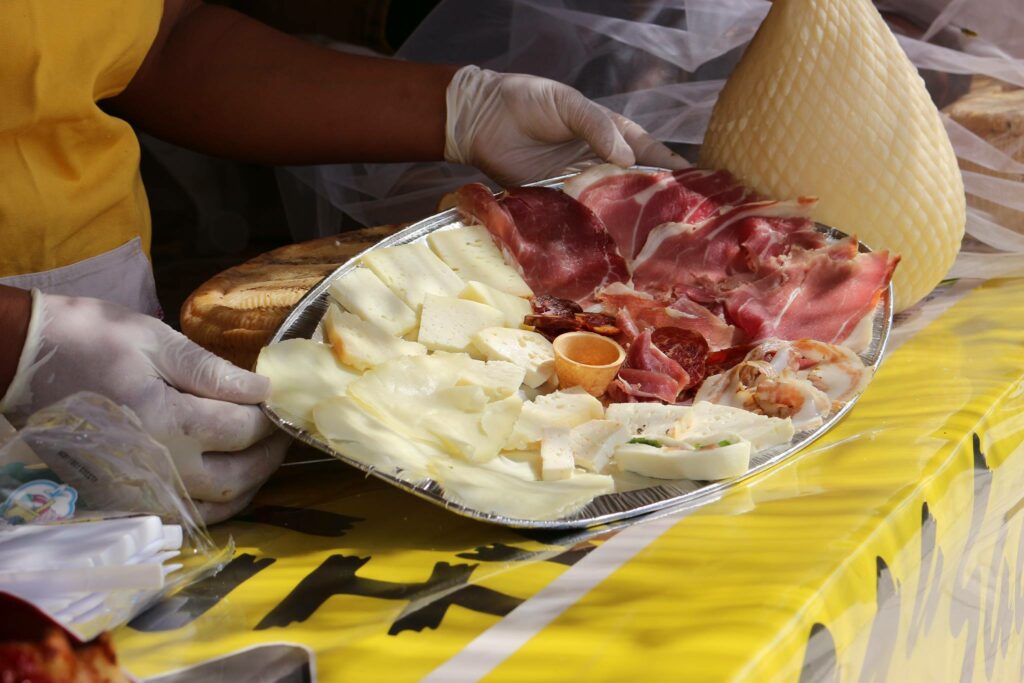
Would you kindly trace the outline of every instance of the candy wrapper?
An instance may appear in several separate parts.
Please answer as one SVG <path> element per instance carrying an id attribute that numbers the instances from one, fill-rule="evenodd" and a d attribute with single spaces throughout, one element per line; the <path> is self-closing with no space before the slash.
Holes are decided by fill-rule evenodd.
<path id="1" fill-rule="evenodd" d="M 53 617 L 85 641 L 132 618 L 154 601 L 219 569 L 230 558 L 232 546 L 219 547 L 212 541 L 177 472 L 168 450 L 150 437 L 131 411 L 95 394 L 78 393 L 34 414 L 18 433 L 9 427 L 0 437 L 0 588 L 24 597 Z"/>

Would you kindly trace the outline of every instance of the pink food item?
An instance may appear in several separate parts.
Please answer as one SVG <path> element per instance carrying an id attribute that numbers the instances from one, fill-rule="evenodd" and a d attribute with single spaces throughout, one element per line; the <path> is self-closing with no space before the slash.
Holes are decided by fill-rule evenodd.
<path id="1" fill-rule="evenodd" d="M 457 194 L 458 207 L 464 216 L 482 223 L 513 262 L 518 265 L 524 279 L 535 292 L 572 300 L 585 305 L 592 302 L 596 290 L 616 282 L 626 282 L 629 278 L 627 267 L 605 225 L 588 208 L 559 190 L 536 187 L 512 188 L 496 197 L 483 185 L 475 183 L 461 187 Z"/>

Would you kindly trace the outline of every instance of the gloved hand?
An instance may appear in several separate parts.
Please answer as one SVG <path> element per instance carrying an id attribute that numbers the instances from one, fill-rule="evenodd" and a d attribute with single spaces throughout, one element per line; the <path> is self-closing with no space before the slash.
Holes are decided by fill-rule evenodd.
<path id="1" fill-rule="evenodd" d="M 589 100 L 573 88 L 548 79 L 520 74 L 502 74 L 468 65 L 456 72 L 446 91 L 447 109 L 445 160 L 476 166 L 503 185 L 512 186 L 554 176 L 569 166 L 594 155 L 606 161 L 625 167 L 636 163 L 675 169 L 689 167 L 688 163 L 652 137 L 636 123 Z"/>
<path id="2" fill-rule="evenodd" d="M 32 316 L 15 378 L 0 404 L 0 410 L 19 428 L 33 412 L 77 391 L 94 391 L 132 409 L 150 434 L 170 449 L 190 495 L 195 499 L 207 522 L 219 521 L 241 510 L 283 459 L 289 440 L 285 434 L 273 434 L 273 427 L 256 404 L 268 396 L 270 382 L 262 376 L 247 372 L 208 352 L 157 319 L 99 299 L 47 295 L 34 290 Z"/>

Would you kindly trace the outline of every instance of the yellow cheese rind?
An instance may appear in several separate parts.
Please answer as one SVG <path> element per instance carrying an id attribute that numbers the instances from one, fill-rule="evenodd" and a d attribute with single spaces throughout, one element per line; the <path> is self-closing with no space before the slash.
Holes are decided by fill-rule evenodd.
<path id="1" fill-rule="evenodd" d="M 447 230 L 434 231 L 428 238 L 429 245 L 437 255 L 465 281 L 479 281 L 506 293 L 520 297 L 530 297 L 534 293 L 516 270 L 507 264 L 503 256 L 485 227 L 480 225 L 469 225 Z"/>
<path id="2" fill-rule="evenodd" d="M 965 224 L 965 194 L 956 158 L 938 113 L 918 74 L 870 0 L 777 0 L 718 98 L 701 151 L 701 165 L 729 170 L 759 192 L 778 198 L 814 195 L 819 200 L 812 214 L 816 220 L 855 235 L 874 250 L 889 249 L 903 258 L 894 275 L 895 308 L 900 311 L 924 297 L 948 273 L 958 251 Z"/>
<path id="3" fill-rule="evenodd" d="M 395 294 L 414 311 L 419 311 L 427 294 L 455 297 L 464 288 L 465 283 L 422 242 L 409 244 L 384 248 L 369 252 L 361 258 L 361 263 L 372 271 Z"/>
<path id="4" fill-rule="evenodd" d="M 369 269 L 361 267 L 353 270 L 331 283 L 329 294 L 348 311 L 357 315 L 366 321 L 395 336 L 402 336 L 414 329 L 417 323 L 416 313 L 400 299 Z"/>

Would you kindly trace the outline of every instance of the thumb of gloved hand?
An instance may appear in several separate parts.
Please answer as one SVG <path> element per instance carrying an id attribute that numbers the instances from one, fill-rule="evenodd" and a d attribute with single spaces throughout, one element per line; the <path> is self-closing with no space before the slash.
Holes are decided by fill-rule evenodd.
<path id="1" fill-rule="evenodd" d="M 520 74 L 502 74 L 469 66 L 457 71 L 446 92 L 447 113 L 445 157 L 449 162 L 473 164 L 504 185 L 515 185 L 556 175 L 567 167 L 594 156 L 623 167 L 638 163 L 683 169 L 688 163 L 652 137 L 637 124 L 589 100 L 577 90 L 552 80 Z"/>

